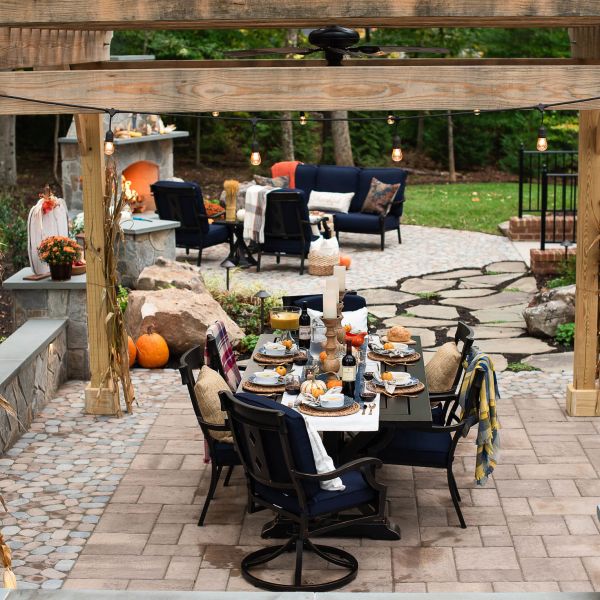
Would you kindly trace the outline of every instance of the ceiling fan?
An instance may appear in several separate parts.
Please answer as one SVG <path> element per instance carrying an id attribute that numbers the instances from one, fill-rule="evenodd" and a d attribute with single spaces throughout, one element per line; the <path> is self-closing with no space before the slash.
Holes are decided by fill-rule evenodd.
<path id="1" fill-rule="evenodd" d="M 396 52 L 445 54 L 449 51 L 444 48 L 426 47 L 375 45 L 356 45 L 360 40 L 360 35 L 355 29 L 332 25 L 311 31 L 308 38 L 312 48 L 289 47 L 273 48 L 262 48 L 246 50 L 225 51 L 228 56 L 239 58 L 267 55 L 287 55 L 291 54 L 306 56 L 320 52 L 324 53 L 328 66 L 341 66 L 344 57 L 379 57 Z"/>

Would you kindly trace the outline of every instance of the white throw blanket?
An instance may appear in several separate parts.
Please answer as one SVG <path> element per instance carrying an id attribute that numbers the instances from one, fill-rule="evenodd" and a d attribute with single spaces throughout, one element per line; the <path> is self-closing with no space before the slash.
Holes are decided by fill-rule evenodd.
<path id="1" fill-rule="evenodd" d="M 310 421 L 305 418 L 306 427 L 315 463 L 317 474 L 326 473 L 335 470 L 335 466 L 333 461 L 327 453 L 320 436 Z M 340 477 L 319 482 L 321 489 L 328 491 L 342 491 L 346 489 Z"/>
<path id="2" fill-rule="evenodd" d="M 281 188 L 273 188 L 268 186 L 252 185 L 246 190 L 245 201 L 245 208 L 243 232 L 243 238 L 247 241 L 253 241 L 257 243 L 264 243 L 264 231 L 265 219 L 267 196 L 270 192 Z"/>

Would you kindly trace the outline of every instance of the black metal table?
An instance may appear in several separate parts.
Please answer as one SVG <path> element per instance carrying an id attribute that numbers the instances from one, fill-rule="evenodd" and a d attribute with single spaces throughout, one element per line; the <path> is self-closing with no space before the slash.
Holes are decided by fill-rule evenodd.
<path id="1" fill-rule="evenodd" d="M 225 266 L 225 263 L 229 262 L 242 268 L 246 268 L 257 265 L 257 261 L 252 255 L 243 237 L 243 221 L 221 221 L 222 225 L 228 227 L 230 234 L 230 249 L 228 257 L 222 261 L 221 266 Z"/>
<path id="2" fill-rule="evenodd" d="M 387 370 L 408 371 L 426 385 L 424 390 L 415 396 L 397 396 L 393 398 L 380 394 L 380 427 L 378 431 L 367 432 L 363 431 L 355 432 L 351 439 L 347 440 L 338 432 L 324 432 L 324 442 L 329 452 L 337 458 L 336 464 L 343 464 L 357 457 L 379 436 L 383 429 L 397 428 L 428 427 L 432 426 L 432 415 L 425 374 L 422 345 L 419 336 L 412 336 L 415 340 L 415 350 L 422 355 L 417 362 L 403 366 L 385 367 Z M 400 528 L 386 518 L 382 521 L 375 521 L 363 524 L 350 526 L 337 531 L 335 536 L 346 537 L 364 537 L 381 540 L 400 540 Z M 285 538 L 291 535 L 291 523 L 281 517 L 277 517 L 264 525 L 261 536 L 264 538 Z M 243 375 L 243 381 L 263 367 L 251 359 Z M 257 348 L 274 339 L 274 335 L 264 334 L 258 339 Z M 359 396 L 360 383 L 357 387 L 357 402 L 362 403 Z M 276 399 L 281 402 L 281 395 Z M 238 391 L 242 391 L 241 383 Z"/>

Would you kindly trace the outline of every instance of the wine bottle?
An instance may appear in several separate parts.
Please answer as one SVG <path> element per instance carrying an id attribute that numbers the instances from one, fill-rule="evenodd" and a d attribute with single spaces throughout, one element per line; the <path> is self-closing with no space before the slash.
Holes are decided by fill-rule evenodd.
<path id="1" fill-rule="evenodd" d="M 308 349 L 310 347 L 311 335 L 311 320 L 309 315 L 308 315 L 306 302 L 302 302 L 302 311 L 299 318 L 299 344 L 298 344 L 300 348 Z"/>
<path id="2" fill-rule="evenodd" d="M 357 368 L 357 362 L 352 352 L 352 344 L 350 340 L 347 343 L 346 353 L 342 360 L 342 390 L 345 395 L 354 398 L 355 392 L 355 387 Z"/>

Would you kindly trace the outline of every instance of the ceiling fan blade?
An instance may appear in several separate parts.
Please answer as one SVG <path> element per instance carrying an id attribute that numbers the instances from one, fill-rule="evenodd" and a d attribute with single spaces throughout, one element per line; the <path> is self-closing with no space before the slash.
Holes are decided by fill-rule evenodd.
<path id="1" fill-rule="evenodd" d="M 230 57 L 239 58 L 266 55 L 285 55 L 292 54 L 305 55 L 313 52 L 313 49 L 292 47 L 283 47 L 281 48 L 262 48 L 243 50 L 238 50 L 226 51 L 223 53 Z"/>
<path id="2" fill-rule="evenodd" d="M 393 53 L 394 52 L 417 53 L 447 54 L 449 50 L 445 48 L 431 47 L 405 46 L 361 46 L 350 49 L 365 54 Z"/>

